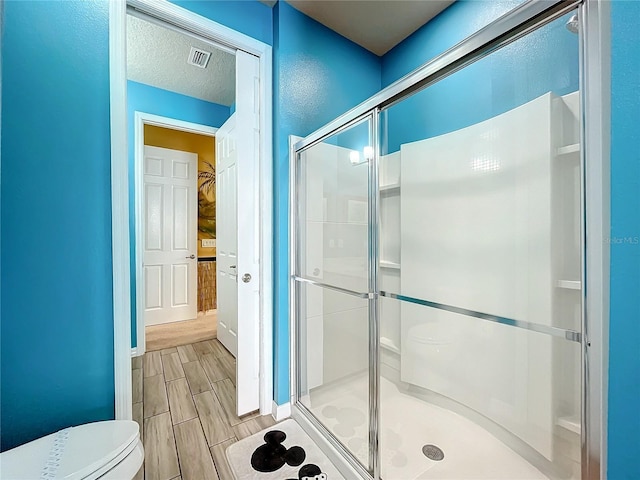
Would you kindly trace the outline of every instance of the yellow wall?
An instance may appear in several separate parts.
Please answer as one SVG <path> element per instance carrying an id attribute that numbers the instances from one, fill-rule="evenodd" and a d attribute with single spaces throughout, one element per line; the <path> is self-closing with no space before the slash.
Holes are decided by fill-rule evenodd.
<path id="1" fill-rule="evenodd" d="M 198 153 L 198 171 L 206 169 L 205 161 L 215 167 L 215 144 L 214 137 L 164 128 L 150 125 L 144 125 L 144 145 L 153 146 L 189 152 Z M 198 257 L 207 257 L 216 255 L 216 248 L 201 248 L 201 238 L 210 238 L 208 235 L 198 230 Z M 215 190 L 211 192 L 199 192 L 199 195 L 204 195 L 206 201 L 215 203 Z M 198 185 L 200 188 L 202 181 L 198 179 Z"/>

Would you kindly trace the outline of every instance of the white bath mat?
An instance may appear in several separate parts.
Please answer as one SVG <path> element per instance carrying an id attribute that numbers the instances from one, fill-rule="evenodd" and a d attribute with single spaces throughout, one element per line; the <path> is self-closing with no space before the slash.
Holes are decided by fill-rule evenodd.
<path id="1" fill-rule="evenodd" d="M 228 461 L 236 480 L 344 480 L 344 478 L 314 442 L 294 420 L 288 419 L 231 445 L 226 451 Z"/>

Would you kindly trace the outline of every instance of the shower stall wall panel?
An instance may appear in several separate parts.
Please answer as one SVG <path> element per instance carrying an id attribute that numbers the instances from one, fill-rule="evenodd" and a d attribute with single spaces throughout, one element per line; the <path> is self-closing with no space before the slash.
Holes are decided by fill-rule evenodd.
<path id="1" fill-rule="evenodd" d="M 401 230 L 400 223 L 401 194 L 400 187 L 400 164 L 401 160 L 400 151 L 380 157 L 379 167 L 380 201 L 380 238 L 379 287 L 380 291 L 395 292 L 400 292 L 400 260 L 401 256 L 400 235 Z M 399 379 L 400 327 L 400 302 L 380 302 L 380 338 L 382 367 L 390 378 Z"/>
<path id="2" fill-rule="evenodd" d="M 352 163 L 352 149 L 322 142 L 302 153 L 300 177 L 304 220 L 300 237 L 302 255 L 299 270 L 304 277 L 329 285 L 357 292 L 366 292 L 368 288 L 368 183 L 367 163 Z M 360 298 L 320 287 L 305 288 L 303 311 L 306 319 L 301 323 L 306 331 L 300 332 L 306 353 L 303 357 L 306 362 L 304 379 L 308 390 L 327 385 L 368 369 L 368 337 L 362 333 L 368 331 L 368 310 Z"/>
<path id="3" fill-rule="evenodd" d="M 401 146 L 401 235 L 400 282 L 403 295 L 483 313 L 545 325 L 552 325 L 551 166 L 553 160 L 551 114 L 553 94 L 547 94 L 515 109 L 485 121 L 451 133 Z M 443 395 L 488 417 L 519 437 L 547 458 L 552 459 L 553 398 L 552 337 L 543 334 L 432 308 L 403 303 L 401 315 L 401 377 L 403 381 Z"/>

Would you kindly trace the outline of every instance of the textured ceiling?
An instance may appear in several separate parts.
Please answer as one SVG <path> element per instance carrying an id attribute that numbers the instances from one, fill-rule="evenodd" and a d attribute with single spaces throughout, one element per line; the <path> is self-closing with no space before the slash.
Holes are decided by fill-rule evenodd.
<path id="1" fill-rule="evenodd" d="M 455 0 L 287 0 L 293 7 L 359 45 L 379 56 L 383 55 L 447 7 L 452 4 Z"/>
<path id="2" fill-rule="evenodd" d="M 127 14 L 127 78 L 131 80 L 226 106 L 230 106 L 235 101 L 235 56 L 189 36 L 159 26 Z M 206 69 L 187 64 L 187 59 L 192 45 L 212 53 Z"/>

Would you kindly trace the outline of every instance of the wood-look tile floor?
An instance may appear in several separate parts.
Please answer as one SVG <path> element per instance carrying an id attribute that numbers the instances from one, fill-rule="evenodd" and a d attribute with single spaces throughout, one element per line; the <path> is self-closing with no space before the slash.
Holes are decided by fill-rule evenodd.
<path id="1" fill-rule="evenodd" d="M 133 417 L 139 424 L 145 452 L 145 461 L 135 480 L 191 480 L 195 479 L 220 480 L 233 480 L 224 451 L 230 444 L 271 426 L 275 423 L 271 416 L 259 416 L 258 411 L 239 418 L 235 413 L 235 360 L 216 338 L 191 344 L 148 352 L 144 356 L 132 358 L 133 404 Z"/>
<path id="2" fill-rule="evenodd" d="M 217 313 L 213 312 L 205 315 L 200 315 L 194 319 L 149 326 L 145 327 L 146 345 L 146 351 L 152 351 L 199 342 L 217 337 Z"/>

